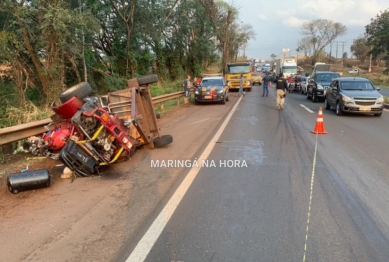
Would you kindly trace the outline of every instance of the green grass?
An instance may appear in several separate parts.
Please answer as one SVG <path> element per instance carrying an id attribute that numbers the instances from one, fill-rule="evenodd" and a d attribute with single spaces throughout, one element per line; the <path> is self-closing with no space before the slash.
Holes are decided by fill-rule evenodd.
<path id="1" fill-rule="evenodd" d="M 154 85 L 151 85 L 150 87 L 152 94 L 153 97 L 169 94 L 177 92 L 183 91 L 182 82 L 184 81 L 177 81 L 179 82 L 167 83 L 163 83 L 165 84 L 158 83 Z"/>
<path id="2" fill-rule="evenodd" d="M 161 117 L 163 117 L 167 115 L 173 110 L 179 106 L 184 105 L 184 98 L 182 97 L 180 98 L 179 99 L 179 105 L 177 99 L 175 99 L 167 101 L 157 104 L 154 105 L 155 111 L 161 115 Z M 190 102 L 190 103 L 193 102 L 193 96 Z"/>

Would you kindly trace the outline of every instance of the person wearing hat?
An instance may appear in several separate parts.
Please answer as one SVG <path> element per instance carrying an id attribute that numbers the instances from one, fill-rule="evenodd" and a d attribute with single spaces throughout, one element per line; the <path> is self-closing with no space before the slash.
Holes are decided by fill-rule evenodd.
<path id="1" fill-rule="evenodd" d="M 284 106 L 285 97 L 287 92 L 288 86 L 286 79 L 283 77 L 283 73 L 280 73 L 278 78 L 275 80 L 276 88 L 276 93 L 277 109 L 282 110 Z"/>

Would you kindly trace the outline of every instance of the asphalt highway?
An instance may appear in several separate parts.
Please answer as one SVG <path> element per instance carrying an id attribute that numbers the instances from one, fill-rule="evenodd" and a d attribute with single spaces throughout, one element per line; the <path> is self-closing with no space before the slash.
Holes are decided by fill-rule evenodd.
<path id="1" fill-rule="evenodd" d="M 389 261 L 389 182 L 388 159 L 389 137 L 386 130 L 389 125 L 389 112 L 385 111 L 381 117 L 358 115 L 336 116 L 334 109 L 325 111 L 323 103 L 314 103 L 301 94 L 287 94 L 284 111 L 275 110 L 275 91 L 271 88 L 269 97 L 261 97 L 262 87 L 256 85 L 254 90 L 239 100 L 236 109 L 232 108 L 231 117 L 217 140 L 208 140 L 211 149 L 205 160 L 215 165 L 200 168 L 193 173 L 189 168 L 187 176 L 193 176 L 193 180 L 172 211 L 171 217 L 163 213 L 160 225 L 161 232 L 145 229 L 136 240 L 156 239 L 147 243 L 148 248 L 137 247 L 127 252 L 141 254 L 145 261 L 340 261 Z M 323 107 L 324 128 L 327 134 L 314 134 L 310 131 L 315 129 L 319 107 Z M 136 261 L 131 255 L 127 261 Z M 162 213 L 165 203 L 161 203 Z M 156 223 L 150 223 L 150 229 Z"/>
<path id="2" fill-rule="evenodd" d="M 387 88 L 381 88 L 381 90 L 379 92 L 384 96 L 385 96 L 389 97 L 389 89 Z"/>

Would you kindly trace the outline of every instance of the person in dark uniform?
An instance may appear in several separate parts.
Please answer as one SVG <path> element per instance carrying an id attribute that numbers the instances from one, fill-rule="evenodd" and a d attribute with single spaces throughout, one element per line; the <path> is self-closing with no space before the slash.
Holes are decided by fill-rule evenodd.
<path id="1" fill-rule="evenodd" d="M 288 86 L 286 79 L 283 77 L 283 73 L 280 73 L 276 80 L 275 79 L 276 89 L 277 109 L 282 110 L 284 106 L 285 97 L 287 92 Z"/>
<path id="2" fill-rule="evenodd" d="M 262 97 L 266 96 L 267 98 L 268 94 L 268 90 L 269 82 L 271 85 L 271 78 L 268 71 L 267 73 L 266 71 L 266 75 L 263 77 L 262 81 L 263 79 L 263 92 Z"/>

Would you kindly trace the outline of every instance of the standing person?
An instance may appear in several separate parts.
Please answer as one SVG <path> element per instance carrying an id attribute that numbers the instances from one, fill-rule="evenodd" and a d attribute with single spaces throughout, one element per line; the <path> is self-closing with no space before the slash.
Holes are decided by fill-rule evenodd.
<path id="1" fill-rule="evenodd" d="M 275 80 L 276 88 L 277 110 L 278 109 L 282 110 L 284 106 L 285 97 L 287 92 L 288 86 L 286 79 L 283 77 L 283 73 L 280 73 L 278 78 Z"/>
<path id="2" fill-rule="evenodd" d="M 271 85 L 271 78 L 268 71 L 267 73 L 266 71 L 266 75 L 264 76 L 262 80 L 263 80 L 263 93 L 261 97 L 268 96 L 268 88 L 270 83 Z"/>
<path id="3" fill-rule="evenodd" d="M 188 75 L 186 79 L 184 80 L 183 85 L 184 90 L 185 94 L 184 99 L 184 104 L 188 104 L 189 102 L 189 98 L 191 89 L 191 85 L 190 81 L 191 77 Z"/>
<path id="4" fill-rule="evenodd" d="M 239 90 L 238 97 L 241 95 L 243 96 L 245 95 L 243 90 L 244 84 L 245 79 L 244 78 L 243 74 L 241 74 L 240 79 L 240 86 Z"/>

